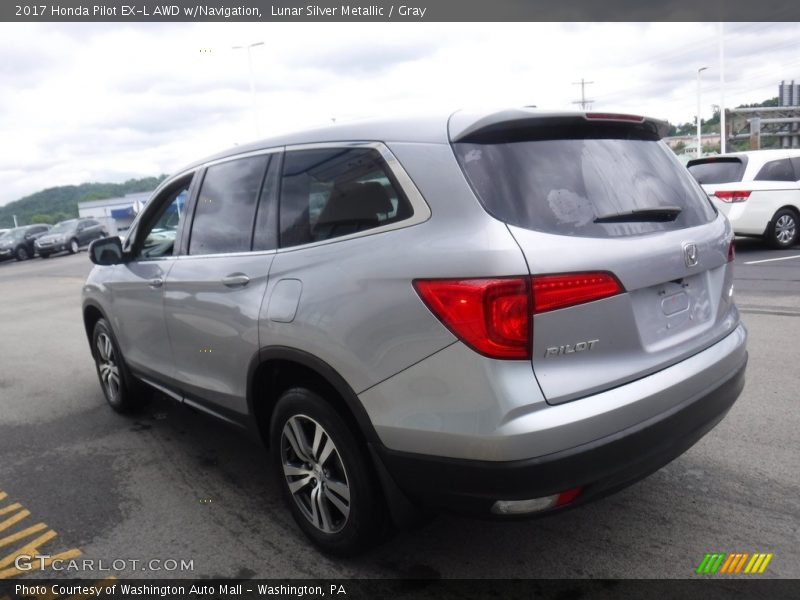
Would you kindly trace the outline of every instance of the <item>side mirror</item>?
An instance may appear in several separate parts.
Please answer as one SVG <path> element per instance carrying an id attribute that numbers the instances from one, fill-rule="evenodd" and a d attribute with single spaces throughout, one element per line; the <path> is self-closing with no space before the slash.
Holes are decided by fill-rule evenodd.
<path id="1" fill-rule="evenodd" d="M 120 238 L 118 236 L 101 238 L 93 241 L 89 247 L 89 258 L 94 264 L 107 266 L 117 264 L 124 262 L 124 255 Z"/>

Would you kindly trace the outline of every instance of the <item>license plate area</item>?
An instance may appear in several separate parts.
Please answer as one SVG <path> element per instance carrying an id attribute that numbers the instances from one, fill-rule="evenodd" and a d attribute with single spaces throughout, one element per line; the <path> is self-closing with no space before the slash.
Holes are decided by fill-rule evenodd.
<path id="1" fill-rule="evenodd" d="M 708 273 L 704 272 L 677 280 L 666 282 L 636 291 L 631 294 L 637 326 L 643 346 L 647 351 L 656 351 L 677 344 L 707 328 L 713 317 L 714 309 L 709 292 Z"/>

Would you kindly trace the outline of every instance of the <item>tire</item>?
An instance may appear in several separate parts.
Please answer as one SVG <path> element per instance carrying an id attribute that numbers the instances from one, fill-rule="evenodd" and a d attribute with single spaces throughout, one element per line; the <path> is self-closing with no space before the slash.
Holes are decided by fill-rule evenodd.
<path id="1" fill-rule="evenodd" d="M 115 338 L 106 320 L 101 317 L 95 325 L 92 337 L 92 354 L 95 361 L 98 376 L 105 398 L 112 409 L 119 413 L 128 413 L 135 412 L 145 403 L 147 395 L 143 385 L 134 378 L 126 366 Z"/>
<path id="2" fill-rule="evenodd" d="M 74 239 L 71 239 L 69 243 L 68 248 L 70 254 L 76 254 L 79 250 L 79 245 L 77 239 L 73 238 Z"/>
<path id="3" fill-rule="evenodd" d="M 386 517 L 385 505 L 365 449 L 336 410 L 318 394 L 305 388 L 294 388 L 285 392 L 276 403 L 271 422 L 270 433 L 272 461 L 286 502 L 296 522 L 310 540 L 324 552 L 341 556 L 353 555 L 365 550 L 377 542 L 385 529 Z"/>
<path id="4" fill-rule="evenodd" d="M 19 246 L 15 252 L 15 257 L 17 261 L 22 261 L 26 260 L 30 257 L 27 248 L 24 246 Z"/>
<path id="5" fill-rule="evenodd" d="M 772 220 L 767 227 L 766 238 L 767 243 L 772 247 L 778 249 L 784 249 L 792 247 L 798 241 L 798 233 L 800 230 L 800 223 L 798 223 L 798 214 L 793 210 L 784 208 L 777 211 Z"/>

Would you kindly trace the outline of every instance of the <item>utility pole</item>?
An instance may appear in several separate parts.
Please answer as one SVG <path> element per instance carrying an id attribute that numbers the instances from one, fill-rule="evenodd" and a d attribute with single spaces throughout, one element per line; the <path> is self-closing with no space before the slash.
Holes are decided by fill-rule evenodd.
<path id="1" fill-rule="evenodd" d="M 700 158 L 702 154 L 701 115 L 701 72 L 709 68 L 707 66 L 697 69 L 697 115 L 696 119 L 697 139 L 697 158 Z"/>
<path id="2" fill-rule="evenodd" d="M 593 81 L 585 81 L 584 78 L 581 78 L 580 82 L 573 82 L 573 85 L 581 85 L 581 99 L 571 102 L 574 104 L 579 104 L 582 110 L 587 110 L 593 102 L 593 100 L 587 100 L 585 94 L 585 86 L 594 83 Z"/>
<path id="3" fill-rule="evenodd" d="M 726 132 L 725 103 L 724 87 L 725 88 L 724 53 L 724 25 L 721 21 L 718 26 L 719 28 L 719 65 L 720 71 L 719 75 L 720 87 L 720 153 L 723 154 L 726 152 Z"/>
<path id="4" fill-rule="evenodd" d="M 16 228 L 18 227 L 17 216 L 15 215 L 13 215 L 14 227 Z"/>

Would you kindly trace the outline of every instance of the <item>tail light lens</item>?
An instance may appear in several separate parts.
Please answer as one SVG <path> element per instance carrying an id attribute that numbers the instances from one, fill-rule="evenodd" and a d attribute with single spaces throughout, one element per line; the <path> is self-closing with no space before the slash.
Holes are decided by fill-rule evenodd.
<path id="1" fill-rule="evenodd" d="M 727 261 L 729 262 L 733 262 L 735 258 L 735 240 L 731 239 L 728 249 L 727 257 Z"/>
<path id="2" fill-rule="evenodd" d="M 605 272 L 585 272 L 554 275 L 534 276 L 532 285 L 534 313 L 538 313 L 563 308 L 612 296 L 623 292 L 624 288 L 613 274 Z"/>
<path id="3" fill-rule="evenodd" d="M 722 190 L 714 192 L 714 195 L 721 201 L 725 203 L 734 203 L 745 202 L 749 197 L 752 191 L 720 191 Z"/>
<path id="4" fill-rule="evenodd" d="M 417 292 L 434 314 L 458 337 L 468 345 L 480 353 L 493 358 L 508 359 L 530 359 L 530 345 L 531 317 L 529 283 L 528 278 L 507 279 L 420 280 L 413 282 Z"/>
<path id="5" fill-rule="evenodd" d="M 513 278 L 499 278 L 416 280 L 413 285 L 421 298 L 437 318 L 465 343 L 478 352 L 491 358 L 504 359 L 530 359 L 532 343 L 532 315 L 605 298 L 624 292 L 623 287 L 612 273 L 600 272 L 576 273 Z"/>

